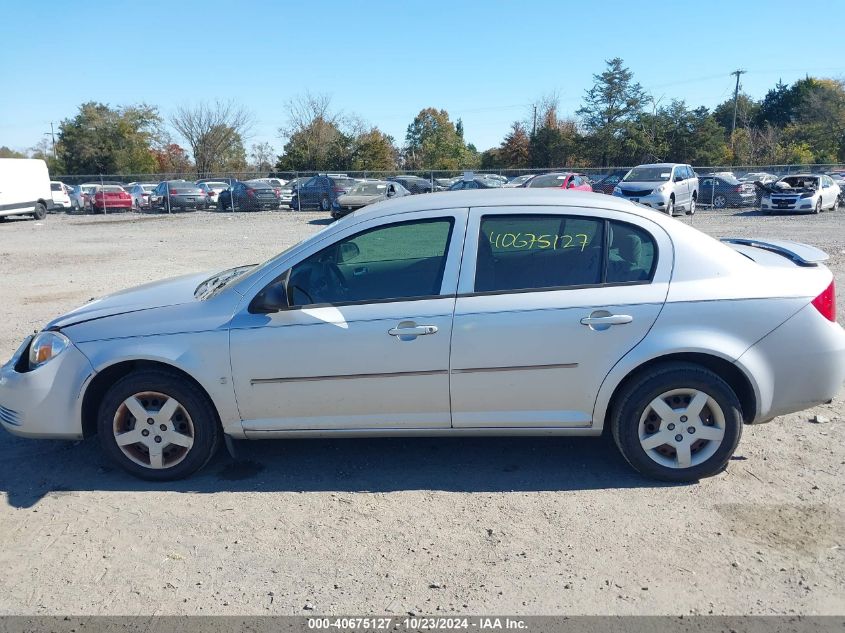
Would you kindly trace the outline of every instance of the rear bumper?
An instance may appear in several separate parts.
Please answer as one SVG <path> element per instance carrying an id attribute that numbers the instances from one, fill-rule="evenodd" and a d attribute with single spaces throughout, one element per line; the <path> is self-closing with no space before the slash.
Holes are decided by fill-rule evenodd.
<path id="1" fill-rule="evenodd" d="M 53 360 L 35 370 L 23 373 L 16 371 L 15 366 L 22 355 L 28 352 L 29 338 L 18 350 L 9 362 L 0 368 L 0 426 L 15 435 L 34 438 L 79 439 L 83 437 L 81 418 L 81 399 L 83 388 L 95 373 L 87 358 L 72 344 Z"/>
<path id="2" fill-rule="evenodd" d="M 747 374 L 755 377 L 757 384 L 758 409 L 755 421 L 765 421 L 776 416 L 800 411 L 833 399 L 840 391 L 845 381 L 845 330 L 840 326 L 825 319 L 812 304 L 809 304 L 749 349 L 738 359 L 737 364 L 745 368 Z"/>

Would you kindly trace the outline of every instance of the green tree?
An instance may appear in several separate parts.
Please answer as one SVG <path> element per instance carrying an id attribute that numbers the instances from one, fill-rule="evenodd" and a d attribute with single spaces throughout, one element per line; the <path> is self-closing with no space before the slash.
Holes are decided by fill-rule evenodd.
<path id="1" fill-rule="evenodd" d="M 617 57 L 606 61 L 607 69 L 600 74 L 594 75 L 594 85 L 586 93 L 583 106 L 575 113 L 581 117 L 585 130 L 591 138 L 590 149 L 602 167 L 619 158 L 622 153 L 625 135 L 630 125 L 641 112 L 646 102 L 646 95 L 639 83 L 634 82 L 632 72 L 623 65 L 623 60 Z"/>
<path id="2" fill-rule="evenodd" d="M 26 154 L 22 152 L 16 151 L 6 146 L 0 146 L 0 158 L 26 158 Z"/>
<path id="3" fill-rule="evenodd" d="M 556 95 L 544 97 L 536 106 L 539 122 L 538 126 L 529 137 L 528 148 L 529 164 L 533 167 L 565 167 L 573 164 L 578 161 L 578 152 L 580 144 L 580 140 L 576 122 L 569 119 L 563 119 L 558 116 L 558 103 Z"/>
<path id="4" fill-rule="evenodd" d="M 150 150 L 160 136 L 161 119 L 156 108 L 146 104 L 113 108 L 101 103 L 89 102 L 81 105 L 76 117 L 62 121 L 59 127 L 57 146 L 58 159 L 66 174 L 127 174 L 152 172 L 157 164 Z"/>
<path id="5" fill-rule="evenodd" d="M 514 122 L 498 150 L 498 154 L 501 166 L 509 168 L 523 168 L 531 166 L 530 162 L 531 158 L 530 153 L 530 140 L 524 124 L 520 122 Z"/>
<path id="6" fill-rule="evenodd" d="M 448 112 L 431 108 L 425 108 L 417 115 L 407 129 L 405 155 L 406 165 L 412 169 L 429 169 L 454 170 L 472 167 L 480 161 L 478 152 L 466 145 L 455 125 L 449 118 Z"/>
<path id="7" fill-rule="evenodd" d="M 737 98 L 737 104 L 736 108 L 737 112 L 736 123 L 736 128 L 748 128 L 753 126 L 758 117 L 760 109 L 760 105 L 747 94 L 740 93 Z M 733 125 L 734 107 L 734 99 L 731 97 L 715 107 L 713 111 L 713 117 L 720 126 L 725 129 L 726 134 L 730 134 Z"/>
<path id="8" fill-rule="evenodd" d="M 198 176 L 206 176 L 212 172 L 222 170 L 233 171 L 246 168 L 246 153 L 243 140 L 252 127 L 252 115 L 248 110 L 232 101 L 226 102 L 217 101 L 213 104 L 203 103 L 194 107 L 180 105 L 170 119 L 171 124 L 185 140 L 192 153 Z"/>
<path id="9" fill-rule="evenodd" d="M 356 135 L 352 141 L 352 148 L 350 162 L 351 169 L 357 171 L 388 171 L 396 168 L 396 159 L 398 151 L 395 146 L 392 137 L 375 127 Z"/>

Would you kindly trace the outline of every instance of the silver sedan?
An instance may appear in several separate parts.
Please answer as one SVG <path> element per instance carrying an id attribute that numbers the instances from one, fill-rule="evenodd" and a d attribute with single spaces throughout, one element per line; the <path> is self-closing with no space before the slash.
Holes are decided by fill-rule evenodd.
<path id="1" fill-rule="evenodd" d="M 0 425 L 20 436 L 77 439 L 97 435 L 104 451 L 133 475 L 158 480 L 186 477 L 208 462 L 224 438 L 459 435 L 600 435 L 607 426 L 628 463 L 647 476 L 681 483 L 716 474 L 728 464 L 745 424 L 755 424 L 832 399 L 845 380 L 845 331 L 836 323 L 834 281 L 821 250 L 793 242 L 743 239 L 718 241 L 682 223 L 629 202 L 593 193 L 501 189 L 409 197 L 377 203 L 342 219 L 263 264 L 167 280 L 98 299 L 55 319 L 25 341 L 0 372 Z"/>

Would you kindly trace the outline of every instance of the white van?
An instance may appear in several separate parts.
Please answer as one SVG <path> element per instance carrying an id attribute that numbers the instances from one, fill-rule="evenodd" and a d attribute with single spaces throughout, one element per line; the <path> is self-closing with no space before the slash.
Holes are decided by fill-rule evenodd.
<path id="1" fill-rule="evenodd" d="M 54 204 L 52 197 L 50 180 L 46 163 L 42 160 L 32 159 L 0 158 L 0 218 L 11 215 L 30 215 L 39 220 L 44 218 L 48 210 L 53 208 Z"/>

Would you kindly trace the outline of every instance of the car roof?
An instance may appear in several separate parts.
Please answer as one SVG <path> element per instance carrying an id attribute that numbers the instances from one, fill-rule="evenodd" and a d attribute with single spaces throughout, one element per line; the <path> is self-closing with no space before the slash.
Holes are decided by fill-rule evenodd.
<path id="1" fill-rule="evenodd" d="M 781 178 L 785 178 L 802 177 L 800 178 L 817 177 L 823 175 L 824 174 L 802 173 L 797 173 L 795 174 L 787 174 Z"/>
<path id="2" fill-rule="evenodd" d="M 663 224 L 667 222 L 678 222 L 666 215 L 624 199 L 593 192 L 570 190 L 563 192 L 553 189 L 495 188 L 430 193 L 397 198 L 377 203 L 354 212 L 354 216 L 359 219 L 373 219 L 411 212 L 470 207 L 524 206 L 575 207 L 626 212 Z"/>

